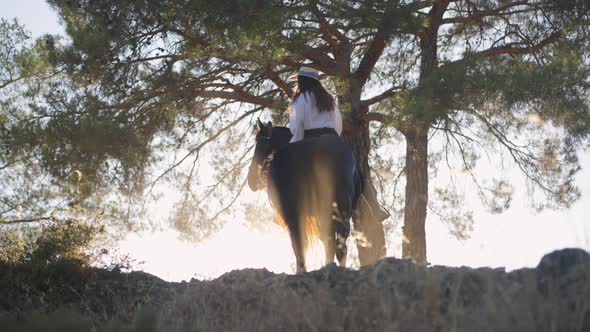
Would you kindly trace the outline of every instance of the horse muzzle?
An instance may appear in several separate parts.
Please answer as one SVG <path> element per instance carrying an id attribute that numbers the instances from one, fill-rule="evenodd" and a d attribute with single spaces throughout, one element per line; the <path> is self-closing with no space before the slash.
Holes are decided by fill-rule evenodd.
<path id="1" fill-rule="evenodd" d="M 257 164 L 252 164 L 249 169 L 248 175 L 247 179 L 248 185 L 252 191 L 256 191 L 260 190 L 264 188 L 264 184 L 261 180 L 260 172 L 260 168 Z"/>

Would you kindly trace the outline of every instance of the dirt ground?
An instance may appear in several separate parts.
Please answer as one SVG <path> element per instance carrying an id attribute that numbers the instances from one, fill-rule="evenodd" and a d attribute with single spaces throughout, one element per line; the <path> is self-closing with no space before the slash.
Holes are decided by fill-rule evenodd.
<path id="1" fill-rule="evenodd" d="M 508 273 L 501 269 L 479 268 L 452 268 L 441 266 L 423 267 L 406 260 L 386 258 L 374 265 L 356 271 L 330 265 L 320 270 L 302 275 L 275 274 L 265 270 L 249 269 L 230 272 L 215 280 L 169 283 L 148 274 L 137 272 L 129 273 L 62 266 L 45 268 L 0 266 L 0 326 L 5 326 L 9 332 L 32 330 L 40 324 L 47 330 L 61 320 L 63 310 L 76 311 L 77 315 L 66 315 L 73 332 L 77 327 L 90 326 L 106 331 L 123 331 L 115 327 L 121 325 L 131 326 L 124 331 L 140 331 L 142 326 L 148 326 L 150 331 L 487 331 L 590 331 L 590 254 L 578 249 L 566 249 L 546 255 L 536 268 L 516 270 Z"/>

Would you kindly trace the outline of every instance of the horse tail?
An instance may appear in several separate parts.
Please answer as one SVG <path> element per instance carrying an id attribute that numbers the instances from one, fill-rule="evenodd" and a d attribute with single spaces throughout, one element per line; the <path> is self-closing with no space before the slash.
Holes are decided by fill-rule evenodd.
<path id="1" fill-rule="evenodd" d="M 320 230 L 319 219 L 314 216 L 307 216 L 302 223 L 302 232 L 306 238 L 305 241 L 307 247 L 309 247 L 313 240 L 319 238 L 320 234 Z M 282 228 L 288 231 L 288 227 L 286 222 L 282 215 L 278 212 L 275 212 L 275 222 Z"/>
<path id="2" fill-rule="evenodd" d="M 303 227 L 303 232 L 305 235 L 307 239 L 306 244 L 308 245 L 305 247 L 309 247 L 312 242 L 320 236 L 320 221 L 318 217 L 314 216 L 308 216 L 304 218 Z"/>
<path id="3" fill-rule="evenodd" d="M 318 239 L 320 239 L 321 232 L 320 227 L 320 221 L 318 217 L 314 216 L 307 216 L 301 220 L 299 226 L 303 252 L 306 262 L 310 263 L 313 265 L 318 265 L 317 258 L 323 253 L 318 247 Z M 289 230 L 286 220 L 283 217 L 279 212 L 275 212 L 275 222 L 282 228 L 287 231 Z"/>
<path id="4" fill-rule="evenodd" d="M 322 225 L 319 217 L 315 216 L 307 216 L 302 219 L 301 225 L 303 245 L 303 254 L 305 258 L 307 268 L 320 267 L 324 265 L 324 259 L 322 259 L 324 255 L 324 251 L 320 244 L 321 235 L 322 231 L 321 227 L 326 225 Z"/>
<path id="5" fill-rule="evenodd" d="M 286 222 L 282 215 L 278 212 L 275 212 L 275 223 L 285 230 L 289 231 L 288 230 L 288 227 Z"/>

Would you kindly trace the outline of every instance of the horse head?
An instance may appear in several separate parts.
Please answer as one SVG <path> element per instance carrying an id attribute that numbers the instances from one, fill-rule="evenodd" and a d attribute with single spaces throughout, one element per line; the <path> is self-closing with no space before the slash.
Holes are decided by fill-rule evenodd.
<path id="1" fill-rule="evenodd" d="M 289 129 L 284 127 L 274 127 L 270 121 L 266 125 L 258 118 L 257 123 L 259 129 L 256 135 L 256 143 L 252 160 L 248 174 L 248 184 L 252 191 L 257 191 L 265 187 L 265 181 L 261 180 L 261 175 L 265 162 L 271 154 L 287 146 L 292 136 L 292 135 Z"/>
<path id="2" fill-rule="evenodd" d="M 271 121 L 265 124 L 258 119 L 257 121 L 259 129 L 256 135 L 256 143 L 252 160 L 248 174 L 248 184 L 252 191 L 257 191 L 263 188 L 264 184 L 260 175 L 263 167 L 263 163 L 269 156 L 272 152 L 272 146 L 271 142 L 273 130 Z"/>

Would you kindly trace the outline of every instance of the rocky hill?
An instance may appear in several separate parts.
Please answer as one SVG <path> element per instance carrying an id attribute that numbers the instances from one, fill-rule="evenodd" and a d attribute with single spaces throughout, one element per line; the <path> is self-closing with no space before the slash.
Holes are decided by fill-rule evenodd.
<path id="1" fill-rule="evenodd" d="M 141 272 L 125 273 L 77 267 L 65 264 L 45 267 L 17 266 L 0 266 L 0 331 L 75 331 L 79 330 L 116 331 L 435 331 L 590 331 L 590 254 L 578 249 L 566 249 L 546 255 L 536 268 L 506 272 L 501 269 L 478 268 L 423 267 L 406 260 L 388 258 L 357 271 L 340 268 L 334 265 L 303 275 L 274 274 L 265 270 L 243 270 L 230 272 L 214 280 L 171 283 Z"/>

